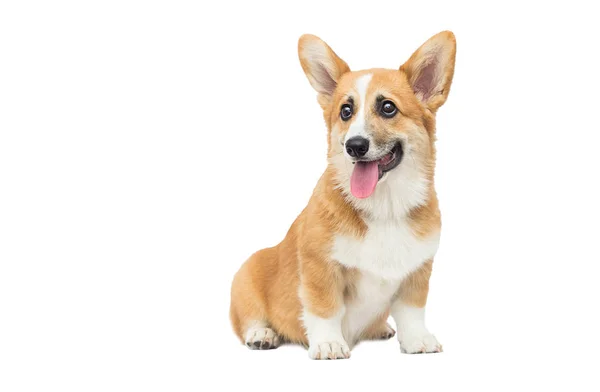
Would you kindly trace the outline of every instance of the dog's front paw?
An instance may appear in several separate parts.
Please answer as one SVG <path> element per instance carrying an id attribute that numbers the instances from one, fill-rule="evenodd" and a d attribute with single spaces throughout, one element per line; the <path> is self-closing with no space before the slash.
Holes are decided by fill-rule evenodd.
<path id="1" fill-rule="evenodd" d="M 422 353 L 437 353 L 442 352 L 442 346 L 432 334 L 425 330 L 425 331 L 406 333 L 399 337 L 400 346 L 403 353 L 411 354 Z"/>
<path id="2" fill-rule="evenodd" d="M 328 359 L 346 359 L 350 357 L 350 351 L 349 347 L 346 342 L 342 341 L 339 342 L 333 341 L 331 342 L 314 343 L 310 345 L 308 352 L 311 359 L 319 359 L 323 360 Z"/>

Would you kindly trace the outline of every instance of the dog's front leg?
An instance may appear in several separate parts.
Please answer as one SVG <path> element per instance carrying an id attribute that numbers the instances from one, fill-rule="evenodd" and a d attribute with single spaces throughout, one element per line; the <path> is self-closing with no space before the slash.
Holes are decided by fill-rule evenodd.
<path id="1" fill-rule="evenodd" d="M 391 310 L 391 314 L 397 325 L 397 334 L 402 352 L 411 354 L 414 353 L 426 353 L 441 352 L 442 348 L 435 336 L 430 333 L 425 325 L 425 308 L 429 287 L 429 283 L 432 267 L 432 259 L 423 264 L 420 268 L 407 277 L 402 283 L 395 299 L 392 304 Z"/>
<path id="2" fill-rule="evenodd" d="M 300 296 L 303 308 L 303 320 L 309 344 L 309 357 L 313 359 L 337 359 L 350 358 L 350 349 L 342 333 L 342 323 L 345 312 L 344 299 L 344 281 L 340 267 L 321 260 L 302 258 Z"/>

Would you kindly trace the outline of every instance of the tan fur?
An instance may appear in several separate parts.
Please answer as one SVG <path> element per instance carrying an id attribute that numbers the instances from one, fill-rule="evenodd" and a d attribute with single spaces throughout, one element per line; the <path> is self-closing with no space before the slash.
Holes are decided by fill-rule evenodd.
<path id="1" fill-rule="evenodd" d="M 402 283 L 398 292 L 398 296 L 403 303 L 416 307 L 424 307 L 426 304 L 429 288 L 429 280 L 431 275 L 433 260 L 429 260 L 422 265 L 419 269 L 411 273 Z"/>
<path id="2" fill-rule="evenodd" d="M 331 317 L 346 302 L 352 301 L 356 293 L 354 284 L 360 277 L 361 271 L 348 269 L 330 257 L 334 236 L 342 234 L 361 240 L 367 230 L 363 215 L 349 203 L 337 184 L 335 169 L 330 165 L 321 176 L 306 207 L 292 225 L 283 241 L 275 247 L 261 250 L 252 255 L 235 275 L 232 286 L 230 316 L 234 330 L 243 343 L 245 332 L 254 321 L 265 322 L 285 340 L 307 345 L 308 341 L 301 319 L 303 307 L 300 297 L 311 313 L 323 318 Z M 329 136 L 335 127 L 343 137 L 349 126 L 339 119 L 339 108 L 355 85 L 356 80 L 367 72 L 373 74 L 367 96 L 372 97 L 381 94 L 395 103 L 402 114 L 389 120 L 380 119 L 374 112 L 367 113 L 377 143 L 384 143 L 390 132 L 406 133 L 417 148 L 430 184 L 427 203 L 410 211 L 408 218 L 411 226 L 417 236 L 424 238 L 440 228 L 441 222 L 433 181 L 435 158 L 435 112 L 447 98 L 454 68 L 455 49 L 448 50 L 450 67 L 445 70 L 440 89 L 424 100 L 420 100 L 413 91 L 412 84 L 419 70 L 427 65 L 427 55 L 433 49 L 455 39 L 451 32 L 443 32 L 428 41 L 398 70 L 374 69 L 354 72 L 319 38 L 307 35 L 301 38 L 298 47 L 301 65 L 318 94 Z M 433 260 L 429 260 L 402 282 L 396 294 L 407 304 L 421 307 L 426 303 Z M 365 339 L 378 337 L 387 330 L 387 313 L 382 315 L 363 334 Z M 323 69 L 315 71 L 309 57 L 316 54 L 328 57 Z M 328 136 L 328 157 L 332 157 L 341 146 L 332 145 Z M 335 81 L 335 89 L 328 88 L 328 77 Z"/>
<path id="3" fill-rule="evenodd" d="M 416 235 L 421 238 L 425 238 L 432 232 L 441 228 L 441 218 L 438 204 L 438 200 L 436 195 L 434 189 L 430 189 L 429 192 L 431 196 L 425 205 L 417 207 L 410 212 L 409 216 L 411 228 Z"/>

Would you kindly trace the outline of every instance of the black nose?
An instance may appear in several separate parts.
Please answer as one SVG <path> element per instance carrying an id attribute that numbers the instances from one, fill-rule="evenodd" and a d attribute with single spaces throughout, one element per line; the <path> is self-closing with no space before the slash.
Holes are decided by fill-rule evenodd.
<path id="1" fill-rule="evenodd" d="M 356 136 L 349 139 L 345 144 L 347 153 L 352 157 L 359 158 L 364 156 L 368 152 L 369 146 L 369 140 L 363 137 Z"/>

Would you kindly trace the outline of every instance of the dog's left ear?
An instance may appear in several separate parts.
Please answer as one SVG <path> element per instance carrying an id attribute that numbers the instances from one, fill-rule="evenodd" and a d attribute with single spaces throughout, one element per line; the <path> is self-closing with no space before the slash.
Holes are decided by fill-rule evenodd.
<path id="1" fill-rule="evenodd" d="M 444 31 L 432 37 L 416 50 L 406 63 L 401 66 L 400 70 L 406 73 L 408 80 L 417 98 L 422 102 L 434 113 L 446 100 L 450 90 L 454 71 L 456 48 L 456 42 L 454 34 L 449 31 Z"/>

